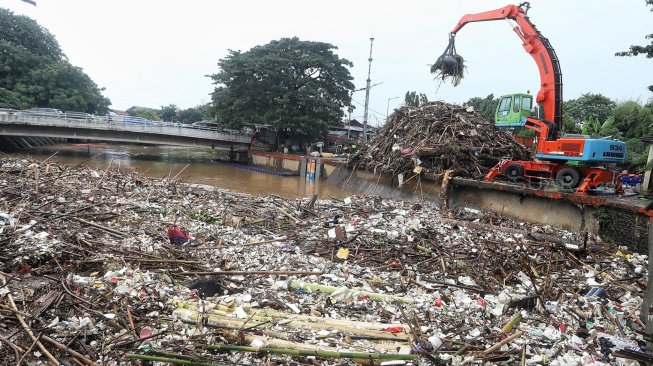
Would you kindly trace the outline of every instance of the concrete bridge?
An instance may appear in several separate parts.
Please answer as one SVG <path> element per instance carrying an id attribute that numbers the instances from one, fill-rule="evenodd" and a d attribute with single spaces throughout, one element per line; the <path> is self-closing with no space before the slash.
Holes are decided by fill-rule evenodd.
<path id="1" fill-rule="evenodd" d="M 21 113 L 14 114 L 0 114 L 0 135 L 9 136 L 32 136 L 85 139 L 132 142 L 149 144 L 203 147 L 228 150 L 232 148 L 237 151 L 247 147 L 250 141 L 250 136 L 209 130 L 186 128 L 163 122 L 133 123 L 122 121 L 109 121 L 78 118 L 39 116 Z"/>

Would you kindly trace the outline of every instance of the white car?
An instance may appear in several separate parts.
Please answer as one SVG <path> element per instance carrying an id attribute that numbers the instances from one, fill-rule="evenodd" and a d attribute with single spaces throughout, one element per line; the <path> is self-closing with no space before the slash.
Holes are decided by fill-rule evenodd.
<path id="1" fill-rule="evenodd" d="M 38 116 L 43 117 L 49 117 L 60 118 L 64 117 L 64 113 L 60 110 L 52 108 L 31 108 L 23 112 L 25 114 Z"/>

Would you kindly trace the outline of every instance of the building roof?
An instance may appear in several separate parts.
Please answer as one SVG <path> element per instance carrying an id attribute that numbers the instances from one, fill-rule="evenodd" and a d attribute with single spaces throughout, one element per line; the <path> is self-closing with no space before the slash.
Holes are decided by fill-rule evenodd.
<path id="1" fill-rule="evenodd" d="M 653 144 L 653 136 L 643 136 L 645 137 L 641 137 L 640 140 L 647 143 L 652 144 Z"/>

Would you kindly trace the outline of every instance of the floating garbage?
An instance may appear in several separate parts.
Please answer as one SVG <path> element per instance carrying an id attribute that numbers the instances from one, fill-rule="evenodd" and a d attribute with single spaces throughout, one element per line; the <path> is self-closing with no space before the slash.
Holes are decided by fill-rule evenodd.
<path id="1" fill-rule="evenodd" d="M 310 199 L 246 195 L 169 179 L 149 178 L 113 167 L 102 172 L 56 164 L 7 158 L 0 167 L 0 318 L 0 359 L 14 365 L 19 359 L 32 364 L 118 365 L 136 359 L 175 364 L 297 364 L 352 365 L 364 362 L 389 365 L 466 364 L 636 365 L 635 359 L 645 359 L 640 311 L 647 282 L 648 257 L 598 243 L 583 250 L 568 249 L 583 243 L 582 235 L 550 227 L 516 222 L 499 215 L 464 209 L 443 214 L 431 203 L 416 204 L 373 197 L 349 197 L 345 202 L 334 199 L 319 200 L 309 207 Z M 166 230 L 173 223 L 194 237 L 183 245 L 171 244 Z M 35 168 L 41 172 L 39 183 L 25 179 Z M 414 154 L 403 145 L 396 153 Z"/>

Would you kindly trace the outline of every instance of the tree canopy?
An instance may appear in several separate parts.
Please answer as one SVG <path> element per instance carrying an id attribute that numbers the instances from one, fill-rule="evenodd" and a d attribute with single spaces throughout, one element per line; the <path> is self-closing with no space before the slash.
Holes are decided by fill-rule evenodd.
<path id="1" fill-rule="evenodd" d="M 404 101 L 406 106 L 418 107 L 427 103 L 428 103 L 428 99 L 426 95 L 423 93 L 418 93 L 414 91 L 407 91 L 405 95 L 405 101 Z"/>
<path id="2" fill-rule="evenodd" d="M 343 107 L 350 104 L 350 92 L 354 87 L 348 67 L 352 66 L 351 62 L 337 56 L 333 51 L 338 48 L 327 43 L 300 40 L 295 37 L 276 40 L 264 45 L 255 47 L 245 52 L 230 50 L 228 56 L 220 60 L 218 73 L 209 76 L 217 86 L 212 95 L 214 113 L 219 121 L 226 126 L 239 129 L 244 123 L 267 124 L 272 125 L 279 130 L 308 139 L 313 139 L 326 130 L 329 122 L 339 121 L 343 115 Z"/>
<path id="3" fill-rule="evenodd" d="M 481 114 L 484 118 L 490 121 L 494 121 L 496 107 L 498 103 L 498 99 L 494 97 L 493 93 L 483 98 L 479 97 L 475 97 L 471 98 L 463 104 L 466 106 L 470 106 L 474 107 L 474 110 Z"/>
<path id="4" fill-rule="evenodd" d="M 637 56 L 641 54 L 645 55 L 648 58 L 653 58 L 653 33 L 652 33 L 645 36 L 645 39 L 651 39 L 650 43 L 645 45 L 631 45 L 628 51 L 617 52 L 615 56 Z M 645 0 L 646 4 L 653 6 L 653 0 Z M 653 93 L 653 85 L 651 85 L 647 88 Z M 653 7 L 650 11 L 653 12 Z"/>
<path id="5" fill-rule="evenodd" d="M 81 68 L 71 65 L 68 61 L 55 38 L 50 32 L 28 17 L 15 15 L 9 10 L 0 8 L 0 107 L 13 108 L 47 107 L 84 112 L 103 114 L 107 112 L 110 101 L 101 94 L 102 91 Z"/>
<path id="6" fill-rule="evenodd" d="M 595 118 L 601 122 L 605 121 L 617 104 L 611 99 L 600 94 L 586 93 L 580 96 L 579 98 L 566 101 L 564 103 L 563 113 L 567 115 L 577 123 L 588 120 L 590 118 Z"/>
<path id="7" fill-rule="evenodd" d="M 650 109 L 645 107 L 634 101 L 627 101 L 617 105 L 612 112 L 615 127 L 620 130 L 625 138 L 638 138 L 646 135 L 650 135 L 653 127 L 653 111 Z"/>
<path id="8" fill-rule="evenodd" d="M 175 104 L 171 104 L 167 106 L 162 106 L 160 112 L 160 117 L 165 121 L 175 121 L 176 118 L 179 111 L 179 109 Z"/>
<path id="9" fill-rule="evenodd" d="M 143 118 L 154 121 L 160 121 L 160 111 L 153 108 L 145 107 L 133 106 L 126 110 L 129 115 Z"/>

